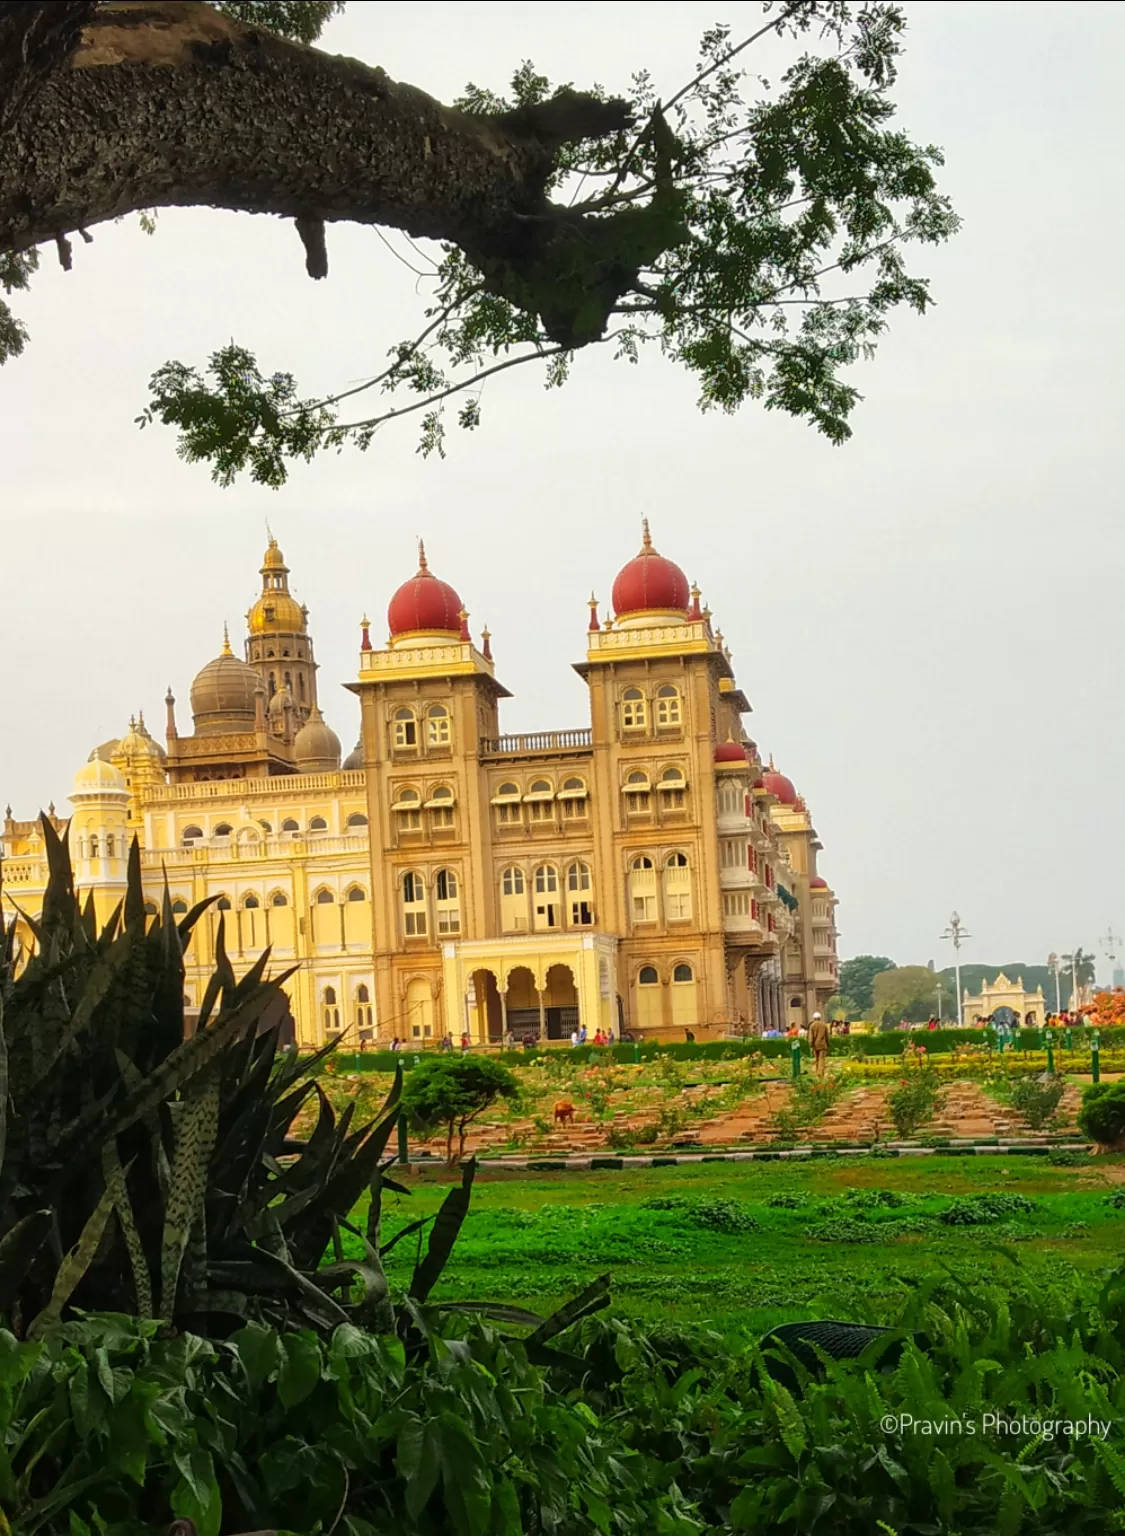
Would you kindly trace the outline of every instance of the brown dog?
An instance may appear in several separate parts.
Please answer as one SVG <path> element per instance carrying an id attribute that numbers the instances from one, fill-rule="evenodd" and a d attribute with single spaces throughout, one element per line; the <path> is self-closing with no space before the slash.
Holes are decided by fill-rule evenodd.
<path id="1" fill-rule="evenodd" d="M 575 1110 L 573 1104 L 569 1101 L 559 1101 L 554 1106 L 554 1118 L 555 1124 L 568 1124 L 573 1122 Z"/>

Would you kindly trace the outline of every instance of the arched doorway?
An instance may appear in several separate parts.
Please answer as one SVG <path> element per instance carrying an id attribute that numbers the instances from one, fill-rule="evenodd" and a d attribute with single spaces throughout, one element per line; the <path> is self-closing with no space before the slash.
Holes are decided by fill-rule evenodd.
<path id="1" fill-rule="evenodd" d="M 548 1039 L 569 1039 L 573 1031 L 580 1027 L 579 1005 L 574 975 L 569 965 L 558 963 L 549 968 L 546 978 L 545 1005 Z"/>
<path id="2" fill-rule="evenodd" d="M 529 1034 L 538 1039 L 541 1029 L 540 1001 L 534 975 L 527 966 L 518 966 L 508 973 L 505 992 L 508 1027 L 519 1040 Z"/>
<path id="3" fill-rule="evenodd" d="M 473 973 L 471 979 L 476 1011 L 476 1027 L 482 1040 L 497 1043 L 501 1042 L 504 1032 L 503 1010 L 497 979 L 490 970 L 480 969 Z"/>
<path id="4" fill-rule="evenodd" d="M 410 1040 L 421 1041 L 432 1040 L 434 1029 L 434 1013 L 432 992 L 429 980 L 423 977 L 416 977 L 408 983 L 406 995 L 407 1036 Z"/>
<path id="5" fill-rule="evenodd" d="M 674 966 L 672 975 L 671 998 L 672 1024 L 678 1028 L 691 1028 L 700 1022 L 698 1011 L 696 982 L 693 965 L 682 961 Z"/>
<path id="6" fill-rule="evenodd" d="M 636 1015 L 639 1028 L 645 1031 L 659 1029 L 663 1024 L 663 990 L 657 968 L 652 965 L 642 965 L 637 973 L 636 988 Z"/>

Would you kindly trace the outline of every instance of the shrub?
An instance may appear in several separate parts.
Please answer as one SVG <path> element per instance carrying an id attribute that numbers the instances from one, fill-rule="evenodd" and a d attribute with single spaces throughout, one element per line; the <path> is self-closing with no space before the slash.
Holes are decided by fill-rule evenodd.
<path id="1" fill-rule="evenodd" d="M 1091 1156 L 1086 1150 L 1071 1148 L 1054 1148 L 1048 1154 L 1048 1161 L 1052 1166 L 1073 1167 L 1088 1165 L 1091 1161 Z"/>
<path id="2" fill-rule="evenodd" d="M 1066 1084 L 1060 1077 L 1054 1076 L 1044 1080 L 1034 1077 L 1018 1079 L 1012 1085 L 1008 1095 L 1011 1106 L 1026 1122 L 1031 1129 L 1042 1129 L 1056 1117 Z"/>
<path id="3" fill-rule="evenodd" d="M 851 1207 L 862 1209 L 898 1209 L 911 1203 L 911 1196 L 898 1190 L 878 1188 L 854 1188 L 847 1189 L 845 1197 Z"/>
<path id="4" fill-rule="evenodd" d="M 689 1225 L 728 1234 L 736 1234 L 760 1229 L 760 1224 L 748 1208 L 732 1200 L 700 1196 L 667 1196 L 651 1198 L 639 1203 L 642 1209 L 678 1213 Z"/>
<path id="5" fill-rule="evenodd" d="M 953 1226 L 993 1225 L 1016 1215 L 1028 1214 L 1034 1210 L 1034 1203 L 1026 1197 L 1016 1194 L 988 1192 L 954 1199 L 938 1218 L 943 1224 Z"/>
<path id="6" fill-rule="evenodd" d="M 920 1068 L 913 1070 L 888 1097 L 887 1105 L 898 1136 L 905 1139 L 910 1137 L 939 1111 L 943 1097 L 937 1075 L 931 1068 Z"/>
<path id="7" fill-rule="evenodd" d="M 770 1195 L 765 1202 L 768 1207 L 783 1209 L 796 1209 L 808 1205 L 809 1197 L 805 1192 L 783 1192 Z"/>
<path id="8" fill-rule="evenodd" d="M 512 1072 L 496 1060 L 481 1056 L 432 1055 L 411 1072 L 402 1093 L 402 1107 L 413 1125 L 425 1135 L 440 1127 L 446 1128 L 446 1159 L 451 1165 L 463 1158 L 468 1128 L 473 1121 L 500 1098 L 515 1099 L 518 1095 L 518 1083 Z M 454 1151 L 455 1136 L 459 1144 Z"/>
<path id="9" fill-rule="evenodd" d="M 1125 1189 L 1119 1189 L 1106 1196 L 1105 1203 L 1115 1209 L 1125 1209 Z"/>
<path id="10" fill-rule="evenodd" d="M 1112 1084 L 1099 1084 L 1091 1085 L 1085 1089 L 1078 1121 L 1082 1133 L 1103 1146 L 1116 1146 L 1125 1140 L 1125 1079 Z"/>

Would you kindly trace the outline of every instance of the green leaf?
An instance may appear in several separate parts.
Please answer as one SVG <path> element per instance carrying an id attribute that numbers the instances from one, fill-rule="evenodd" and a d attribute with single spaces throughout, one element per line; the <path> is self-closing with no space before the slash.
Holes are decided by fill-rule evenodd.
<path id="1" fill-rule="evenodd" d="M 415 1270 L 409 1290 L 410 1298 L 423 1303 L 439 1279 L 449 1258 L 469 1207 L 471 1188 L 475 1170 L 475 1160 L 470 1160 L 462 1169 L 462 1184 L 447 1195 L 438 1213 L 431 1231 L 426 1254 Z"/>
<path id="2" fill-rule="evenodd" d="M 396 1468 L 406 1482 L 405 1504 L 408 1513 L 414 1521 L 420 1518 L 434 1491 L 441 1471 L 442 1461 L 437 1427 L 432 1418 L 424 1421 L 412 1416 L 399 1432 L 396 1448 Z"/>
<path id="3" fill-rule="evenodd" d="M 181 1477 L 171 1495 L 171 1510 L 178 1519 L 192 1520 L 200 1536 L 219 1536 L 222 1512 L 220 1491 L 215 1476 L 211 1453 L 199 1446 L 173 1448 L 172 1460 Z"/>
<path id="4" fill-rule="evenodd" d="M 32 1338 L 40 1336 L 60 1320 L 62 1311 L 92 1262 L 100 1244 L 105 1227 L 113 1205 L 113 1191 L 107 1187 L 86 1223 L 76 1244 L 64 1258 L 56 1274 L 50 1300 L 27 1328 L 27 1337 Z"/>
<path id="5" fill-rule="evenodd" d="M 293 1407 L 306 1399 L 315 1389 L 321 1379 L 323 1367 L 322 1354 L 315 1335 L 310 1332 L 284 1334 L 281 1340 L 282 1359 L 278 1383 L 278 1393 L 281 1403 L 286 1407 Z"/>
<path id="6" fill-rule="evenodd" d="M 255 1323 L 250 1323 L 231 1337 L 229 1344 L 236 1354 L 246 1374 L 252 1389 L 256 1392 L 268 1381 L 278 1369 L 282 1359 L 277 1335 L 274 1330 Z"/>
<path id="7" fill-rule="evenodd" d="M 449 1411 L 443 1411 L 440 1417 L 440 1448 L 443 1489 L 447 1508 L 457 1536 L 489 1536 L 492 1508 L 492 1492 L 491 1479 L 479 1445 L 462 1420 Z"/>

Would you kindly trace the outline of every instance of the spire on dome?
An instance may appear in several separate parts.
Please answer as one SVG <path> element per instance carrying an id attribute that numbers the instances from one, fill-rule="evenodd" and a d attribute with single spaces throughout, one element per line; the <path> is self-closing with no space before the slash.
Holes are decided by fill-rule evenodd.
<path id="1" fill-rule="evenodd" d="M 428 567 L 423 540 L 420 536 L 418 540 L 419 560 L 419 570 L 418 574 L 428 573 Z"/>
<path id="2" fill-rule="evenodd" d="M 366 615 L 361 619 L 361 651 L 370 651 L 372 648 L 369 632 L 370 628 L 370 621 Z"/>
<path id="3" fill-rule="evenodd" d="M 653 548 L 650 532 L 649 520 L 646 515 L 642 520 L 643 535 L 642 546 L 642 552 L 648 551 L 651 552 Z"/>
<path id="4" fill-rule="evenodd" d="M 597 615 L 597 599 L 592 591 L 591 597 L 588 601 L 590 612 L 588 627 L 589 632 L 597 632 L 600 628 Z"/>
<path id="5" fill-rule="evenodd" d="M 229 637 L 228 624 L 224 620 L 223 629 L 223 644 L 221 654 L 223 656 L 232 656 L 233 654 L 230 644 Z"/>

